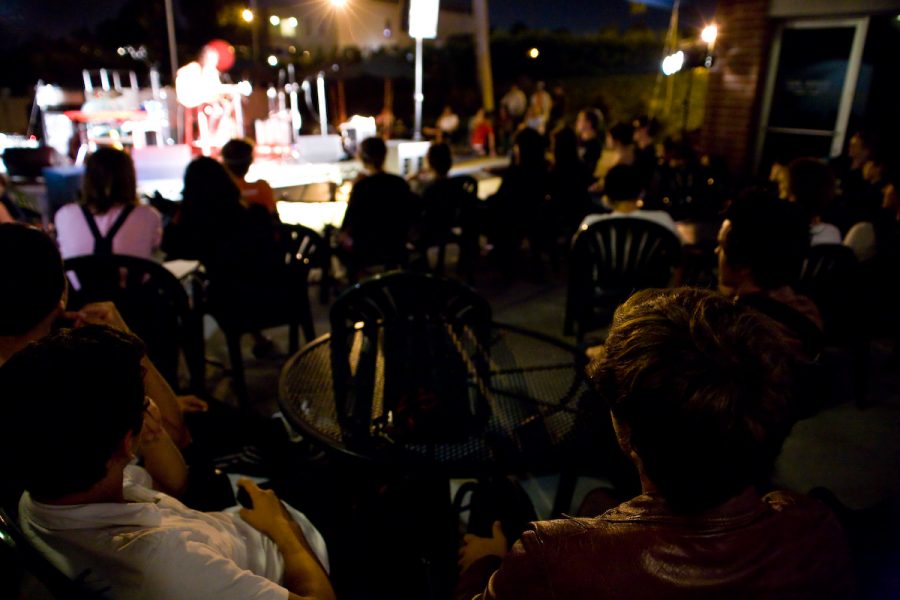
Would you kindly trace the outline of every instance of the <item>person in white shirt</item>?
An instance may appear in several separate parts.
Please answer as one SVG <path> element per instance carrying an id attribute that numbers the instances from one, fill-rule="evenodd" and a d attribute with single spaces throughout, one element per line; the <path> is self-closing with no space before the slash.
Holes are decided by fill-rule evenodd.
<path id="1" fill-rule="evenodd" d="M 0 385 L 5 415 L 0 445 L 3 472 L 25 489 L 19 504 L 19 519 L 24 532 L 38 550 L 70 577 L 80 577 L 91 589 L 107 589 L 110 597 L 155 600 L 182 598 L 219 600 L 253 598 L 290 599 L 334 599 L 334 593 L 327 575 L 328 561 L 322 537 L 302 515 L 282 504 L 275 494 L 243 479 L 239 484 L 248 492 L 253 508 L 213 513 L 195 512 L 153 485 L 168 471 L 183 468 L 179 452 L 162 426 L 158 410 L 143 389 L 141 361 L 143 350 L 138 339 L 106 327 L 90 326 L 51 334 L 14 354 L 0 369 Z M 133 459 L 140 453 L 146 469 L 133 466 Z"/>
<path id="2" fill-rule="evenodd" d="M 640 208 L 641 203 L 640 198 L 642 192 L 639 173 L 634 166 L 621 164 L 612 167 L 606 175 L 605 184 L 605 197 L 612 212 L 608 213 L 587 215 L 582 222 L 579 229 L 585 229 L 594 223 L 609 219 L 622 218 L 636 218 L 651 221 L 664 226 L 675 234 L 679 240 L 683 241 L 675 223 L 671 216 L 666 211 L 644 210 Z"/>
<path id="3" fill-rule="evenodd" d="M 834 197 L 836 186 L 834 177 L 828 166 L 813 158 L 797 158 L 787 166 L 786 191 L 788 200 L 797 203 L 805 212 L 810 222 L 810 245 L 831 244 L 839 244 L 843 241 L 840 231 L 835 225 L 823 221 L 822 216 Z"/>

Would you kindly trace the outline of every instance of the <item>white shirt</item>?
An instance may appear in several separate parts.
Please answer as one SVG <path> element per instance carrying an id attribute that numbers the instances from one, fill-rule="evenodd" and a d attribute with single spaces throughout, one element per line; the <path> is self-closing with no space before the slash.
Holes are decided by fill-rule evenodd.
<path id="1" fill-rule="evenodd" d="M 124 494 L 127 502 L 61 506 L 44 504 L 33 500 L 26 491 L 19 505 L 21 526 L 33 544 L 64 573 L 74 578 L 89 570 L 85 583 L 98 590 L 110 587 L 110 597 L 146 600 L 230 600 L 257 599 L 286 600 L 289 591 L 280 585 L 284 569 L 283 558 L 272 540 L 243 521 L 236 512 L 199 512 L 188 508 L 176 499 L 148 488 L 152 482 L 148 473 L 140 467 L 128 466 L 125 471 Z M 328 563 L 324 540 L 302 513 L 287 507 L 303 531 L 311 548 L 327 571 Z"/>
<path id="2" fill-rule="evenodd" d="M 130 255 L 151 260 L 160 244 L 162 235 L 162 223 L 160 214 L 151 206 L 140 205 L 135 207 L 115 236 L 112 245 L 114 254 Z M 65 259 L 77 256 L 94 254 L 95 240 L 79 204 L 67 204 L 58 210 L 54 218 L 61 255 Z M 118 204 L 103 214 L 93 216 L 101 234 L 106 236 L 124 207 Z"/>
<path id="3" fill-rule="evenodd" d="M 827 223 L 818 223 L 810 226 L 810 245 L 835 244 L 841 244 L 842 240 L 840 230 L 834 225 Z"/>
<path id="4" fill-rule="evenodd" d="M 664 211 L 646 210 L 636 210 L 628 213 L 620 212 L 614 212 L 602 214 L 589 214 L 583 220 L 579 229 L 583 229 L 594 223 L 609 219 L 624 218 L 633 218 L 642 219 L 654 222 L 665 227 L 674 233 L 679 240 L 683 242 L 681 235 L 677 228 L 675 223 L 670 214 Z"/>

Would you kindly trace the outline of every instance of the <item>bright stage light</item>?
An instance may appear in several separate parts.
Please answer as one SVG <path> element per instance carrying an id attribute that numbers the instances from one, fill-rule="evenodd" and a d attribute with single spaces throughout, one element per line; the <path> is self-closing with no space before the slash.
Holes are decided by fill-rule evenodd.
<path id="1" fill-rule="evenodd" d="M 718 28 L 716 24 L 710 24 L 705 27 L 702 31 L 700 36 L 702 41 L 709 45 L 714 44 L 717 38 L 718 32 Z"/>
<path id="2" fill-rule="evenodd" d="M 287 25 L 291 28 L 297 28 L 299 24 L 299 20 L 295 17 L 289 17 L 287 20 Z"/>
<path id="3" fill-rule="evenodd" d="M 684 65 L 685 59 L 684 51 L 679 51 L 664 58 L 662 62 L 662 72 L 667 76 L 674 74 L 681 70 Z"/>
<path id="4" fill-rule="evenodd" d="M 540 52 L 538 48 L 534 47 L 536 48 L 531 48 L 528 52 L 528 56 L 532 59 L 536 59 L 540 56 Z"/>
<path id="5" fill-rule="evenodd" d="M 276 15 L 272 15 L 271 17 L 270 15 L 269 21 L 272 26 L 276 26 L 280 25 L 281 21 L 280 17 Z"/>
<path id="6" fill-rule="evenodd" d="M 241 13 L 241 17 L 245 22 L 250 23 L 254 20 L 254 12 L 249 9 L 244 9 Z"/>
<path id="7" fill-rule="evenodd" d="M 278 65 L 278 58 L 274 55 L 269 55 L 267 59 L 267 62 L 270 66 L 275 67 Z"/>
<path id="8" fill-rule="evenodd" d="M 347 2 L 347 0 L 330 0 L 331 5 L 336 8 L 342 8 L 346 6 Z"/>

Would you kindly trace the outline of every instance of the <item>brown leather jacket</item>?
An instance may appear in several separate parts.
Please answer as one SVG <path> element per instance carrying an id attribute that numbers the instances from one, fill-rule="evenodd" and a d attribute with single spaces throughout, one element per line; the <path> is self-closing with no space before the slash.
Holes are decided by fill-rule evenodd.
<path id="1" fill-rule="evenodd" d="M 641 495 L 595 518 L 573 518 L 533 523 L 499 565 L 496 556 L 477 561 L 460 577 L 456 598 L 505 599 L 596 599 L 797 598 L 855 598 L 854 578 L 843 532 L 831 513 L 814 499 L 778 491 L 762 498 L 750 489 L 714 509 L 694 516 L 674 515 L 660 496 Z"/>

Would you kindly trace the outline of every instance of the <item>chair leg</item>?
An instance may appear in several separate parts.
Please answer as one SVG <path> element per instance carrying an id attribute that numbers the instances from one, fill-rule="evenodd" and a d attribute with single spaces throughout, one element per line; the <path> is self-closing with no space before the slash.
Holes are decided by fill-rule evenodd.
<path id="1" fill-rule="evenodd" d="M 300 312 L 299 316 L 300 320 L 300 326 L 302 329 L 305 342 L 309 343 L 316 337 L 314 325 L 311 312 L 311 308 L 307 294 L 307 299 L 300 308 Z M 296 352 L 300 348 L 292 348 L 292 353 Z"/>
<path id="2" fill-rule="evenodd" d="M 241 347 L 241 333 L 235 332 L 227 332 L 226 338 L 231 366 L 231 371 L 235 390 L 239 400 L 240 404 L 245 406 L 249 404 L 249 396 L 246 384 Z"/>

